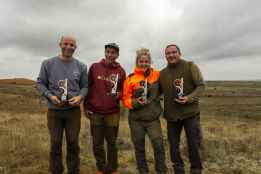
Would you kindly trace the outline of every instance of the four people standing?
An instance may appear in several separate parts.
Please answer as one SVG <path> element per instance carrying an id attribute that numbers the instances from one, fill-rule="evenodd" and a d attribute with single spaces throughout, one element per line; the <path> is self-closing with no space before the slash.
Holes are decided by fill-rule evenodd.
<path id="1" fill-rule="evenodd" d="M 191 167 L 190 174 L 200 174 L 202 170 L 202 165 L 200 155 L 200 146 L 202 137 L 199 120 L 200 116 L 199 103 L 199 98 L 206 87 L 199 69 L 194 63 L 181 59 L 181 53 L 179 47 L 173 44 L 166 47 L 165 54 L 168 64 L 164 69 L 160 72 L 151 66 L 152 62 L 150 53 L 148 49 L 143 48 L 137 51 L 135 71 L 126 78 L 126 73 L 119 63 L 116 61 L 119 56 L 119 46 L 114 43 L 105 44 L 105 57 L 96 63 L 92 64 L 87 75 L 87 66 L 74 58 L 72 56 L 76 48 L 76 40 L 72 37 L 67 36 L 62 38 L 60 44 L 62 55 L 43 61 L 37 82 L 37 86 L 40 92 L 48 101 L 48 111 L 47 115 L 49 132 L 51 137 L 50 164 L 50 172 L 53 174 L 63 174 L 62 153 L 62 141 L 64 129 L 66 134 L 67 150 L 67 166 L 69 174 L 80 174 L 79 166 L 80 162 L 79 157 L 79 150 L 80 112 L 79 105 L 83 100 L 86 114 L 90 120 L 91 133 L 93 142 L 93 150 L 96 161 L 97 174 L 116 174 L 118 166 L 117 144 L 116 142 L 118 134 L 120 115 L 120 100 L 122 100 L 125 107 L 129 108 L 129 124 L 131 135 L 131 139 L 134 145 L 137 167 L 140 174 L 148 174 L 149 172 L 145 152 L 145 136 L 148 135 L 154 151 L 155 169 L 158 174 L 164 174 L 168 171 L 165 162 L 165 153 L 161 126 L 159 117 L 160 117 L 162 110 L 160 102 L 160 95 L 164 94 L 164 116 L 167 121 L 167 128 L 171 159 L 174 168 L 175 174 L 184 174 L 184 163 L 181 158 L 179 148 L 181 132 L 184 126 L 188 142 L 189 156 Z M 107 153 L 104 149 L 104 139 L 107 143 Z"/>

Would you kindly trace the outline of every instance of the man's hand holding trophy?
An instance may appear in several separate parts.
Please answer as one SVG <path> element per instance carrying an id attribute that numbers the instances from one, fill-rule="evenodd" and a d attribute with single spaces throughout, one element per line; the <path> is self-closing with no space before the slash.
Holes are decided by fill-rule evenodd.
<path id="1" fill-rule="evenodd" d="M 69 98 L 68 93 L 68 80 L 67 78 L 63 80 L 59 80 L 58 82 L 58 86 L 60 91 L 60 100 L 57 96 L 53 96 L 53 100 L 52 100 L 54 104 L 60 105 L 64 105 L 79 106 L 82 100 L 82 97 L 80 96 L 76 96 Z"/>
<path id="2" fill-rule="evenodd" d="M 176 95 L 177 94 L 174 100 L 179 103 L 182 104 L 186 104 L 188 101 L 188 97 L 184 95 L 184 82 L 183 78 L 179 78 L 181 79 L 175 79 L 173 83 L 175 91 Z"/>
<path id="3" fill-rule="evenodd" d="M 59 80 L 58 82 L 58 85 L 60 93 L 60 96 L 59 97 L 54 95 L 50 98 L 53 104 L 61 106 L 65 104 L 67 100 L 67 83 L 68 83 L 67 79 L 63 80 Z"/>
<path id="4" fill-rule="evenodd" d="M 58 85 L 60 93 L 60 97 L 61 105 L 64 105 L 69 103 L 68 98 L 68 80 L 67 78 L 63 80 L 59 80 L 58 83 Z"/>
<path id="5" fill-rule="evenodd" d="M 61 103 L 60 99 L 56 96 L 52 95 L 54 96 L 51 96 L 50 98 L 53 104 L 57 105 L 61 105 Z"/>

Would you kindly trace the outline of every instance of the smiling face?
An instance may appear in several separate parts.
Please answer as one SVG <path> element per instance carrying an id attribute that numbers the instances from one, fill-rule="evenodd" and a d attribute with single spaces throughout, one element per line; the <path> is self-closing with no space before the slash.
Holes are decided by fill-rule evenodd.
<path id="1" fill-rule="evenodd" d="M 76 40 L 72 37 L 63 37 L 61 40 L 60 44 L 61 52 L 63 58 L 71 58 L 73 54 L 77 47 L 76 44 Z"/>
<path id="2" fill-rule="evenodd" d="M 118 58 L 119 54 L 117 50 L 115 48 L 111 47 L 107 47 L 105 50 L 105 58 L 108 63 L 115 63 L 117 58 Z"/>
<path id="3" fill-rule="evenodd" d="M 172 46 L 168 46 L 165 51 L 165 55 L 166 59 L 169 64 L 175 64 L 179 62 L 181 58 L 181 57 L 180 53 L 178 49 L 175 45 L 170 45 Z"/>
<path id="4" fill-rule="evenodd" d="M 137 60 L 137 64 L 136 62 L 138 68 L 145 69 L 149 68 L 151 65 L 151 60 L 149 56 L 150 55 L 147 55 L 143 54 L 145 55 L 140 55 Z"/>

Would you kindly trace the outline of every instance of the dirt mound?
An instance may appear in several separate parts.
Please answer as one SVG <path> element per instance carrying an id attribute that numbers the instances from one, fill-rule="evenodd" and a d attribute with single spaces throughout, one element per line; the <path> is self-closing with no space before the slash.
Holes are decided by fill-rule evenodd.
<path id="1" fill-rule="evenodd" d="M 34 85 L 36 82 L 34 80 L 22 78 L 13 78 L 11 79 L 0 79 L 0 84 L 9 84 L 24 85 Z"/>

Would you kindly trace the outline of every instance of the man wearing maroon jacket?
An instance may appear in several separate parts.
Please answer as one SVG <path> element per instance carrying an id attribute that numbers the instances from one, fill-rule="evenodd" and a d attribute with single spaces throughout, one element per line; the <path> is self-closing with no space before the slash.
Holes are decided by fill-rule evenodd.
<path id="1" fill-rule="evenodd" d="M 126 74 L 124 70 L 121 66 L 116 60 L 119 56 L 119 46 L 114 43 L 110 43 L 105 45 L 105 57 L 99 62 L 92 64 L 89 70 L 88 77 L 88 85 L 89 89 L 88 94 L 84 102 L 85 110 L 87 114 L 90 119 L 91 127 L 91 131 L 93 139 L 93 149 L 96 160 L 97 174 L 116 174 L 118 165 L 117 154 L 117 149 L 116 142 L 118 131 L 119 125 L 120 111 L 120 107 L 119 102 L 122 96 L 123 84 L 126 77 Z M 104 138 L 107 142 L 107 156 L 104 149 L 104 148 Z"/>

